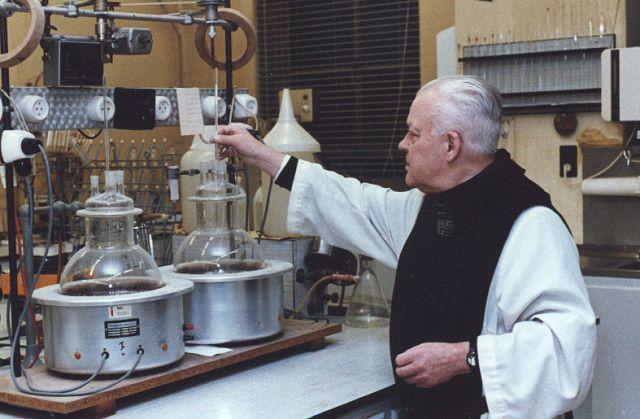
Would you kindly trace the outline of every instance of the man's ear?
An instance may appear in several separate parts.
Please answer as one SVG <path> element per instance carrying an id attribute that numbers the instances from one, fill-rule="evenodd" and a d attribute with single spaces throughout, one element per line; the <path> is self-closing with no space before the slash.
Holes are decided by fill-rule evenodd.
<path id="1" fill-rule="evenodd" d="M 459 134 L 454 131 L 450 131 L 452 132 L 447 133 L 447 162 L 451 163 L 457 159 L 461 152 L 462 140 Z"/>

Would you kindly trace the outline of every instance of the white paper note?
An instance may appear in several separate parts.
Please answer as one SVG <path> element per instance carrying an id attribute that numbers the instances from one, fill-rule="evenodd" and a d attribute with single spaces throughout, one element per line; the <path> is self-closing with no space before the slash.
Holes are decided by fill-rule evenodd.
<path id="1" fill-rule="evenodd" d="M 187 136 L 200 134 L 204 134 L 204 123 L 200 98 L 199 89 L 195 88 L 177 88 L 177 94 L 178 108 L 180 124 L 180 131 L 182 136 Z"/>
<path id="2" fill-rule="evenodd" d="M 185 349 L 186 352 L 199 355 L 212 357 L 218 355 L 226 353 L 232 351 L 232 349 L 220 347 L 209 345 L 187 345 Z"/>

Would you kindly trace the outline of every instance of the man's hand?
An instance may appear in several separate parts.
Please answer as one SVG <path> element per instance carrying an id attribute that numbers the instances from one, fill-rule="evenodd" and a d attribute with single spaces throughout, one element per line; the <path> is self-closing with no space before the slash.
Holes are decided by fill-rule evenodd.
<path id="1" fill-rule="evenodd" d="M 233 126 L 219 126 L 217 134 L 214 134 L 213 140 L 216 144 L 216 156 L 218 160 L 230 157 L 238 157 L 246 163 L 257 167 L 267 172 L 270 176 L 274 177 L 277 173 L 284 157 L 283 154 L 271 149 L 254 138 L 249 132 L 242 128 Z"/>
<path id="2" fill-rule="evenodd" d="M 406 383 L 414 385 L 421 388 L 428 388 L 433 387 L 448 381 L 452 378 L 458 375 L 470 372 L 470 368 L 466 362 L 466 358 L 469 348 L 469 342 L 461 342 L 459 343 L 424 343 L 411 348 L 396 357 L 396 373 L 399 377 L 403 378 Z"/>

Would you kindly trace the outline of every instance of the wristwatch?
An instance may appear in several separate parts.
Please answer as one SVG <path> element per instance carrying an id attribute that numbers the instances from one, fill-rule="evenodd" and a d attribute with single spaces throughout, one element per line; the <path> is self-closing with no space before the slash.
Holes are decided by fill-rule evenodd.
<path id="1" fill-rule="evenodd" d="M 472 372 L 477 371 L 479 370 L 478 357 L 477 355 L 476 344 L 475 342 L 470 342 L 469 347 L 469 351 L 466 357 L 466 361 Z"/>

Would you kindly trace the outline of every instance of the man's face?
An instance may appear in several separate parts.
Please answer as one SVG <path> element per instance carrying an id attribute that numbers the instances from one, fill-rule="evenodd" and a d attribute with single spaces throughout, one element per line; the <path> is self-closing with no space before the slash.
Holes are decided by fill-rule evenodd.
<path id="1" fill-rule="evenodd" d="M 447 151 L 449 150 L 448 135 L 436 136 L 431 135 L 430 113 L 433 101 L 437 100 L 436 95 L 430 92 L 423 92 L 412 103 L 407 121 L 408 131 L 399 145 L 399 149 L 405 152 L 406 170 L 405 182 L 408 186 L 417 188 L 426 193 L 440 192 L 446 188 L 444 182 L 448 167 L 447 158 Z"/>

